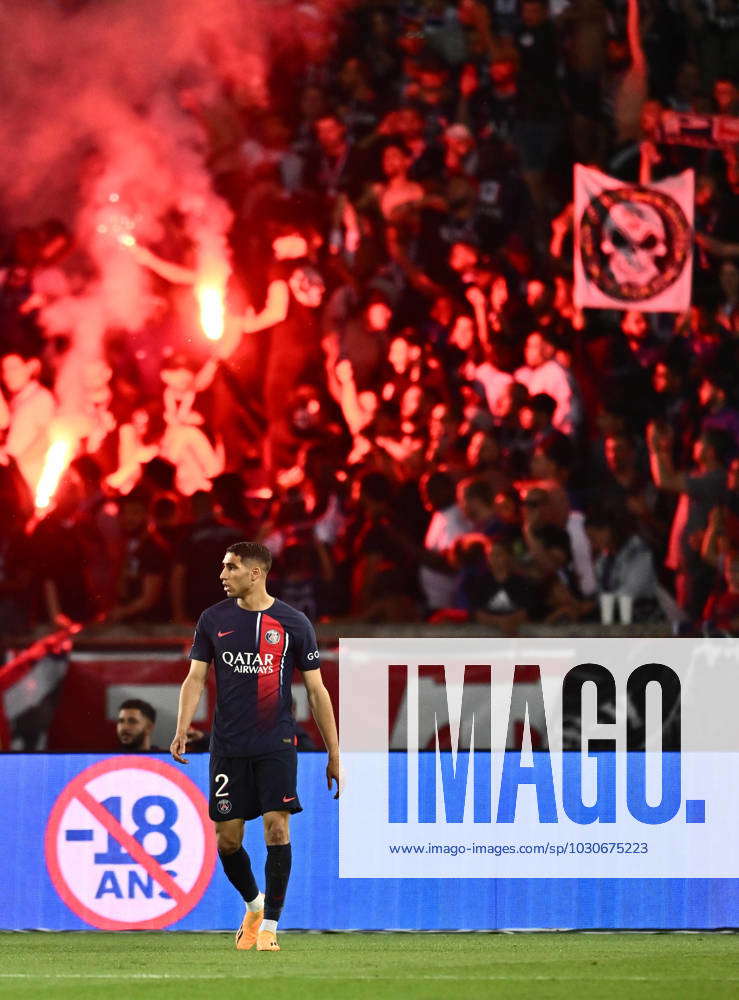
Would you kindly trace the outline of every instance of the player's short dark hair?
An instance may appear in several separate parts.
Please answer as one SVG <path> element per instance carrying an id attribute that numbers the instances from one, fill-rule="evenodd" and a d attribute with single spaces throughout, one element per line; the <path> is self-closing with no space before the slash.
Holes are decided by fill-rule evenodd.
<path id="1" fill-rule="evenodd" d="M 237 542 L 228 547 L 226 551 L 231 553 L 240 558 L 242 562 L 255 562 L 261 565 L 264 569 L 265 575 L 269 573 L 272 563 L 272 555 L 267 547 L 257 542 Z"/>
<path id="2" fill-rule="evenodd" d="M 118 712 L 125 709 L 138 710 L 144 716 L 150 720 L 152 724 L 156 723 L 157 713 L 155 708 L 148 702 L 142 699 L 132 698 L 124 701 L 119 705 Z"/>

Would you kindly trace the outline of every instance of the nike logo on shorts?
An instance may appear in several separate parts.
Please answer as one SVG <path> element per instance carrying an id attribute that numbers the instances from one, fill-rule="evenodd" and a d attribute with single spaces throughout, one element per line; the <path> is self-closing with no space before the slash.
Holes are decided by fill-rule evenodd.
<path id="1" fill-rule="evenodd" d="M 231 630 L 229 631 L 223 631 L 225 632 L 218 631 L 217 635 L 218 635 L 219 638 L 232 634 L 236 630 Z"/>
<path id="2" fill-rule="evenodd" d="M 283 796 L 283 800 L 282 798 L 283 803 L 287 803 L 295 800 L 297 796 L 289 797 Z"/>

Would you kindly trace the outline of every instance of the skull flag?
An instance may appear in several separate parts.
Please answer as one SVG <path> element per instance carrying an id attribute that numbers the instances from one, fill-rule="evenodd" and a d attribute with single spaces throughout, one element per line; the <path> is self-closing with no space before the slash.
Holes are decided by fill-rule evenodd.
<path id="1" fill-rule="evenodd" d="M 627 184 L 591 168 L 576 164 L 575 171 L 574 299 L 578 307 L 656 312 L 680 312 L 689 309 L 691 295 L 694 187 L 694 172 L 689 170 L 646 187 Z"/>

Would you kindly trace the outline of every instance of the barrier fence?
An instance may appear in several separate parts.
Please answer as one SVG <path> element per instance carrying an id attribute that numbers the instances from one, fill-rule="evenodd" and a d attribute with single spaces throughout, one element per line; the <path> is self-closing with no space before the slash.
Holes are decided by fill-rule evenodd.
<path id="1" fill-rule="evenodd" d="M 304 812 L 292 819 L 293 873 L 281 927 L 301 929 L 687 929 L 739 927 L 739 876 L 736 696 L 736 643 L 731 640 L 658 640 L 643 636 L 620 642 L 584 631 L 556 640 L 540 634 L 519 640 L 489 639 L 455 627 L 416 642 L 377 628 L 375 638 L 343 643 L 340 686 L 337 632 L 321 633 L 322 669 L 344 734 L 341 742 L 348 769 L 347 791 L 338 804 L 326 790 L 323 753 L 301 752 L 298 789 Z M 240 921 L 241 904 L 220 870 L 207 809 L 207 754 L 192 754 L 188 767 L 177 766 L 166 753 L 120 755 L 115 748 L 114 718 L 120 700 L 143 696 L 160 710 L 155 741 L 166 747 L 173 731 L 178 689 L 187 667 L 184 637 L 107 636 L 88 643 L 57 632 L 0 669 L 0 690 L 6 733 L 16 746 L 36 733 L 45 752 L 0 754 L 0 833 L 5 863 L 0 871 L 0 926 L 5 929 L 231 929 Z M 246 832 L 255 872 L 262 872 L 265 854 L 260 822 Z M 294 684 L 295 714 L 309 736 L 315 736 L 301 680 Z M 196 722 L 205 730 L 210 726 L 214 691 L 210 686 Z"/>
<path id="2" fill-rule="evenodd" d="M 179 768 L 162 755 L 122 759 L 113 755 L 0 755 L 0 835 L 4 856 L 0 876 L 0 924 L 3 929 L 45 928 L 49 930 L 130 929 L 215 930 L 236 928 L 244 909 L 215 859 L 214 842 L 202 815 L 207 789 L 207 758 L 194 755 L 188 768 Z M 515 879 L 511 878 L 345 879 L 338 878 L 338 808 L 326 790 L 323 755 L 300 754 L 299 795 L 305 811 L 292 819 L 293 867 L 281 928 L 427 930 L 576 928 L 593 929 L 665 928 L 718 928 L 739 926 L 739 879 Z M 262 872 L 265 857 L 260 823 L 247 830 L 247 844 L 256 874 Z M 132 832 L 133 844 L 118 840 L 119 822 Z M 143 835 L 149 856 L 132 855 Z"/>

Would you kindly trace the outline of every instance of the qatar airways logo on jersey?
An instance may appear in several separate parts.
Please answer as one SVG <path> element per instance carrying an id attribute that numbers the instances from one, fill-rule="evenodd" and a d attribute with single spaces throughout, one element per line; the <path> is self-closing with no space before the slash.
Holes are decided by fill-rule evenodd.
<path id="1" fill-rule="evenodd" d="M 233 673 L 258 674 L 271 674 L 274 669 L 274 654 L 254 652 L 239 652 L 223 651 L 221 654 L 223 663 L 233 668 Z"/>

